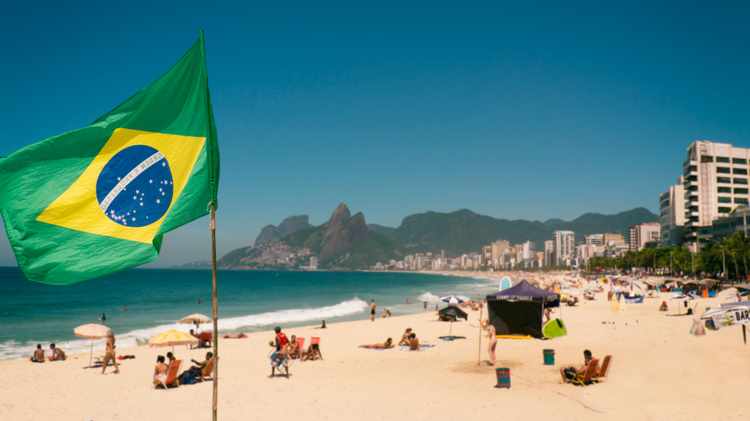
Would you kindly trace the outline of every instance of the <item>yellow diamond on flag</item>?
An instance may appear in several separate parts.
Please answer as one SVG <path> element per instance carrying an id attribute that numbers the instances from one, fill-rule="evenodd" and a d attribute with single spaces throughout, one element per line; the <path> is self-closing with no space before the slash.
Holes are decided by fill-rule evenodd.
<path id="1" fill-rule="evenodd" d="M 113 131 L 112 135 L 82 174 L 37 217 L 38 221 L 88 233 L 151 244 L 173 203 L 177 201 L 191 174 L 196 161 L 204 145 L 205 138 L 118 128 Z"/>

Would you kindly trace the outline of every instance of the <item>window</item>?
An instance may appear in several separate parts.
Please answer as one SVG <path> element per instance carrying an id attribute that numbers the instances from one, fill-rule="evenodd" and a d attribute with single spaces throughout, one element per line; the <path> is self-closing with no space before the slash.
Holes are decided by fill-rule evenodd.
<path id="1" fill-rule="evenodd" d="M 717 177 L 717 182 L 720 183 L 731 183 L 731 179 L 728 177 Z"/>
<path id="2" fill-rule="evenodd" d="M 735 205 L 736 204 L 748 205 L 748 199 L 744 198 L 735 198 L 734 201 Z"/>
<path id="3" fill-rule="evenodd" d="M 732 162 L 736 164 L 746 164 L 747 162 L 747 160 L 742 158 L 732 158 Z"/>
<path id="4" fill-rule="evenodd" d="M 697 202 L 698 200 L 698 196 L 689 196 L 688 200 L 691 202 Z"/>
<path id="5" fill-rule="evenodd" d="M 707 155 L 702 155 L 701 158 L 700 162 L 703 163 L 713 162 L 713 156 Z"/>
<path id="6" fill-rule="evenodd" d="M 727 207 L 719 207 L 718 210 L 719 213 L 729 213 L 731 210 L 731 208 Z"/>
<path id="7" fill-rule="evenodd" d="M 698 206 L 689 206 L 688 210 L 691 212 L 697 212 L 698 210 Z"/>
<path id="8" fill-rule="evenodd" d="M 748 194 L 748 189 L 746 188 L 735 188 L 734 191 L 735 194 Z"/>
<path id="9" fill-rule="evenodd" d="M 718 196 L 718 202 L 721 203 L 731 203 L 731 198 L 729 197 L 724 197 L 720 196 L 719 198 Z"/>
<path id="10" fill-rule="evenodd" d="M 729 187 L 718 187 L 718 193 L 731 193 L 732 189 Z"/>
<path id="11" fill-rule="evenodd" d="M 734 178 L 734 183 L 737 184 L 747 185 L 748 183 L 746 178 Z"/>
<path id="12" fill-rule="evenodd" d="M 747 170 L 745 169 L 734 168 L 733 171 L 734 175 L 735 174 L 747 175 Z"/>
<path id="13" fill-rule="evenodd" d="M 698 189 L 698 187 L 696 186 L 691 186 L 693 185 L 687 187 L 688 192 L 689 191 L 697 191 Z"/>
<path id="14" fill-rule="evenodd" d="M 688 182 L 689 181 L 697 181 L 697 176 L 695 175 L 691 175 L 686 178 Z"/>
<path id="15" fill-rule="evenodd" d="M 717 173 L 728 174 L 730 173 L 730 168 L 726 167 L 717 167 L 716 169 Z"/>
<path id="16" fill-rule="evenodd" d="M 721 163 L 729 163 L 730 161 L 728 157 L 717 157 L 716 160 L 716 162 Z"/>

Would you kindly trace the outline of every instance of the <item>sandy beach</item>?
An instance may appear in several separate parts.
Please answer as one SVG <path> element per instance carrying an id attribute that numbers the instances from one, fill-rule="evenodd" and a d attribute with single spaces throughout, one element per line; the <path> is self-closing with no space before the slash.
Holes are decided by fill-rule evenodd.
<path id="1" fill-rule="evenodd" d="M 494 369 L 484 364 L 477 366 L 478 312 L 471 312 L 469 322 L 453 323 L 453 333 L 467 338 L 447 343 L 437 338 L 448 333 L 449 324 L 436 321 L 434 312 L 383 319 L 334 323 L 324 330 L 309 328 L 288 328 L 287 334 L 321 337 L 323 361 L 291 363 L 291 378 L 269 378 L 270 332 L 253 333 L 247 338 L 220 341 L 220 420 L 298 418 L 309 420 L 432 420 L 446 417 L 522 419 L 722 420 L 745 419 L 750 415 L 744 400 L 750 379 L 750 347 L 743 345 L 739 327 L 727 328 L 699 337 L 689 335 L 692 317 L 671 317 L 657 310 L 662 299 L 647 299 L 644 304 L 625 305 L 615 314 L 601 293 L 596 301 L 556 310 L 569 326 L 569 336 L 553 340 L 501 340 L 498 344 L 498 366 L 511 368 L 512 389 L 496 389 Z M 24 360 L 1 361 L 0 366 L 6 380 L 0 383 L 0 419 L 13 421 L 50 419 L 75 421 L 177 419 L 193 420 L 210 419 L 211 383 L 155 391 L 150 383 L 155 356 L 170 350 L 139 347 L 119 350 L 119 354 L 134 354 L 136 359 L 123 361 L 120 374 L 101 375 L 98 370 L 82 369 L 88 362 L 88 355 L 73 356 L 64 362 L 33 364 Z M 561 383 L 558 371 L 562 365 L 580 364 L 584 347 L 592 350 L 596 358 L 612 353 L 614 359 L 606 382 L 582 388 Z M 436 345 L 419 353 L 396 349 L 381 351 L 359 349 L 357 345 L 384 341 L 388 336 L 397 340 L 406 327 L 414 328 L 422 342 Z M 191 358 L 200 359 L 206 352 L 178 347 L 174 351 L 185 363 Z M 542 349 L 555 349 L 557 363 L 554 367 L 542 365 Z M 699 306 L 711 305 L 712 300 L 703 300 Z M 482 345 L 482 360 L 488 358 Z"/>

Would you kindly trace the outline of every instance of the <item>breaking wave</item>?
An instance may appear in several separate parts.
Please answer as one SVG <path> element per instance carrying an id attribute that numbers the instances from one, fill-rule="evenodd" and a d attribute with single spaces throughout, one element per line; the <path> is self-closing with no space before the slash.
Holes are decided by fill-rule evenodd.
<path id="1" fill-rule="evenodd" d="M 305 308 L 287 309 L 256 314 L 224 318 L 219 320 L 219 331 L 227 331 L 268 326 L 279 324 L 299 323 L 304 322 L 326 320 L 365 312 L 369 306 L 366 302 L 357 298 L 354 298 L 334 305 L 314 308 Z M 146 341 L 152 336 L 169 329 L 175 329 L 187 332 L 192 326 L 176 324 L 164 324 L 148 328 L 135 330 L 121 334 L 117 334 L 117 344 L 120 349 L 135 346 Z M 47 352 L 48 341 L 30 341 L 23 343 L 12 340 L 0 343 L 0 359 L 9 359 L 30 356 L 38 343 L 42 343 Z M 68 354 L 88 352 L 92 345 L 95 350 L 100 350 L 104 348 L 104 340 L 98 340 L 94 341 L 84 340 L 57 341 L 58 346 L 62 348 Z"/>

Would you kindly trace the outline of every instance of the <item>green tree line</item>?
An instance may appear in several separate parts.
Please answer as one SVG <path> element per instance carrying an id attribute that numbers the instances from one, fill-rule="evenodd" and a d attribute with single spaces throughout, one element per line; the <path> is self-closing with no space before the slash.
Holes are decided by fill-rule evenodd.
<path id="1" fill-rule="evenodd" d="M 722 277 L 732 280 L 748 279 L 750 260 L 750 241 L 741 231 L 720 240 L 702 245 L 700 252 L 692 254 L 685 246 L 674 246 L 650 248 L 645 248 L 637 252 L 629 252 L 619 257 L 597 257 L 591 258 L 587 265 L 587 269 L 594 270 L 598 269 L 609 270 L 616 269 L 625 271 L 637 268 L 652 272 L 669 273 L 676 275 L 696 275 L 716 277 Z"/>

